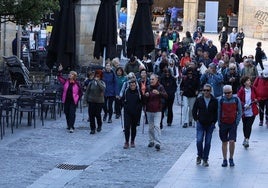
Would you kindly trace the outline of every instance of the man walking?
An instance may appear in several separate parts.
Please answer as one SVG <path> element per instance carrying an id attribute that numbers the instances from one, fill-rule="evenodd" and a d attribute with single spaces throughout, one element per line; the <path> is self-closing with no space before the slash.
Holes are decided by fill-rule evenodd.
<path id="1" fill-rule="evenodd" d="M 167 98 L 168 96 L 163 86 L 159 83 L 159 79 L 157 75 L 153 73 L 150 77 L 150 86 L 147 87 L 144 95 L 146 107 L 146 111 L 148 120 L 149 128 L 149 142 L 148 147 L 152 147 L 155 145 L 156 150 L 159 151 L 160 149 L 160 143 L 161 145 L 160 139 L 161 131 L 160 126 L 162 107 L 162 100 L 163 98 Z"/>
<path id="2" fill-rule="evenodd" d="M 194 120 L 197 122 L 196 129 L 196 135 L 197 157 L 196 164 L 201 164 L 201 160 L 203 159 L 203 166 L 207 167 L 209 166 L 208 162 L 208 158 L 210 149 L 212 136 L 214 128 L 215 128 L 215 124 L 217 121 L 217 114 L 218 102 L 216 98 L 211 94 L 212 86 L 208 84 L 204 84 L 202 92 L 203 92 L 202 96 L 198 97 L 194 104 L 194 106 L 192 112 Z M 205 139 L 204 145 L 203 147 L 203 142 Z"/>
<path id="3" fill-rule="evenodd" d="M 228 142 L 229 144 L 229 163 L 230 167 L 231 167 L 235 166 L 233 158 L 235 148 L 235 144 L 237 135 L 237 127 L 241 118 L 242 114 L 242 110 L 241 103 L 238 97 L 234 97 L 232 94 L 232 86 L 230 85 L 224 85 L 223 88 L 224 96 L 219 100 L 218 107 L 218 113 L 219 135 L 222 142 L 222 150 L 223 160 L 222 167 L 227 167 L 227 152 Z"/>

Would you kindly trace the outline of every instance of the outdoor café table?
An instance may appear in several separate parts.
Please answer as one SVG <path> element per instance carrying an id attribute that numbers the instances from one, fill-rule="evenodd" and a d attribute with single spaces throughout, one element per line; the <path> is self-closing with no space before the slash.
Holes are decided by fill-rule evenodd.
<path id="1" fill-rule="evenodd" d="M 15 102 L 17 101 L 17 99 L 22 95 L 0 95 L 0 97 L 8 99 L 10 99 Z"/>
<path id="2" fill-rule="evenodd" d="M 25 89 L 23 91 L 31 94 L 32 95 L 37 94 L 41 94 L 45 91 L 42 89 Z"/>

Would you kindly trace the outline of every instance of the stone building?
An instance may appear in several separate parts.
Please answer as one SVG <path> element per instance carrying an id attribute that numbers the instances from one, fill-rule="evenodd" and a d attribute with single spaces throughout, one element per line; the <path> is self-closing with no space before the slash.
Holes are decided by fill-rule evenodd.
<path id="1" fill-rule="evenodd" d="M 226 10 L 230 4 L 233 8 L 233 12 L 237 15 L 237 28 L 243 28 L 246 37 L 258 38 L 264 40 L 268 39 L 268 1 L 266 0 L 227 0 L 218 0 L 219 4 L 219 17 L 226 15 Z M 94 44 L 92 41 L 92 36 L 96 15 L 100 4 L 100 0 L 79 0 L 76 6 L 76 20 L 77 58 L 76 56 L 77 61 L 80 65 L 84 65 L 90 62 L 96 62 L 101 60 L 93 60 L 93 52 Z M 205 0 L 154 0 L 154 7 L 157 6 L 165 8 L 174 6 L 183 8 L 182 20 L 183 32 L 188 30 L 193 32 L 198 25 L 197 20 L 200 12 L 205 12 Z M 11 42 L 15 35 L 16 30 L 16 26 L 8 23 L 7 25 L 1 24 L 0 41 L 0 55 L 11 55 Z M 135 14 L 136 4 L 136 0 L 128 0 L 129 5 L 128 9 L 131 13 L 130 18 L 133 18 Z"/>

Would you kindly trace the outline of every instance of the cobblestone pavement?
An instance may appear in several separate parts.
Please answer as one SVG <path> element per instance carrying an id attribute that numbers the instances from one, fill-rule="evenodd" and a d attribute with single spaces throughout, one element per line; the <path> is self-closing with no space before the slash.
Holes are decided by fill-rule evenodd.
<path id="1" fill-rule="evenodd" d="M 174 104 L 174 108 L 175 116 L 173 125 L 170 127 L 164 126 L 162 133 L 162 139 L 163 143 L 160 151 L 158 152 L 153 148 L 147 148 L 148 141 L 147 124 L 144 128 L 144 135 L 142 132 L 142 125 L 138 127 L 136 143 L 136 148 L 127 149 L 123 149 L 124 137 L 120 119 L 114 120 L 112 124 L 104 123 L 102 132 L 92 135 L 89 134 L 89 124 L 86 120 L 86 115 L 77 110 L 77 119 L 75 132 L 71 134 L 67 132 L 64 117 L 59 118 L 55 121 L 48 118 L 45 121 L 45 125 L 43 128 L 39 120 L 36 129 L 27 126 L 25 120 L 17 130 L 16 128 L 13 135 L 7 129 L 3 140 L 0 141 L 0 149 L 1 153 L 0 158 L 1 162 L 0 166 L 1 172 L 0 187 L 80 187 L 153 187 L 159 181 L 191 143 L 195 137 L 194 128 L 183 129 L 179 124 L 180 114 L 180 106 Z M 81 165 L 90 165 L 84 170 L 65 170 L 56 168 L 58 164 Z"/>

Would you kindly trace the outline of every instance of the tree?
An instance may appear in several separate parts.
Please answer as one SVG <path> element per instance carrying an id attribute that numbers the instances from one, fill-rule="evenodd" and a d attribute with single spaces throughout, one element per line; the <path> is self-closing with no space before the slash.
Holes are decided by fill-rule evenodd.
<path id="1" fill-rule="evenodd" d="M 25 25 L 28 23 L 37 24 L 41 23 L 42 19 L 44 15 L 52 12 L 59 9 L 59 1 L 57 0 L 0 0 L 0 9 L 1 23 L 8 22 L 12 22 L 21 25 Z"/>

